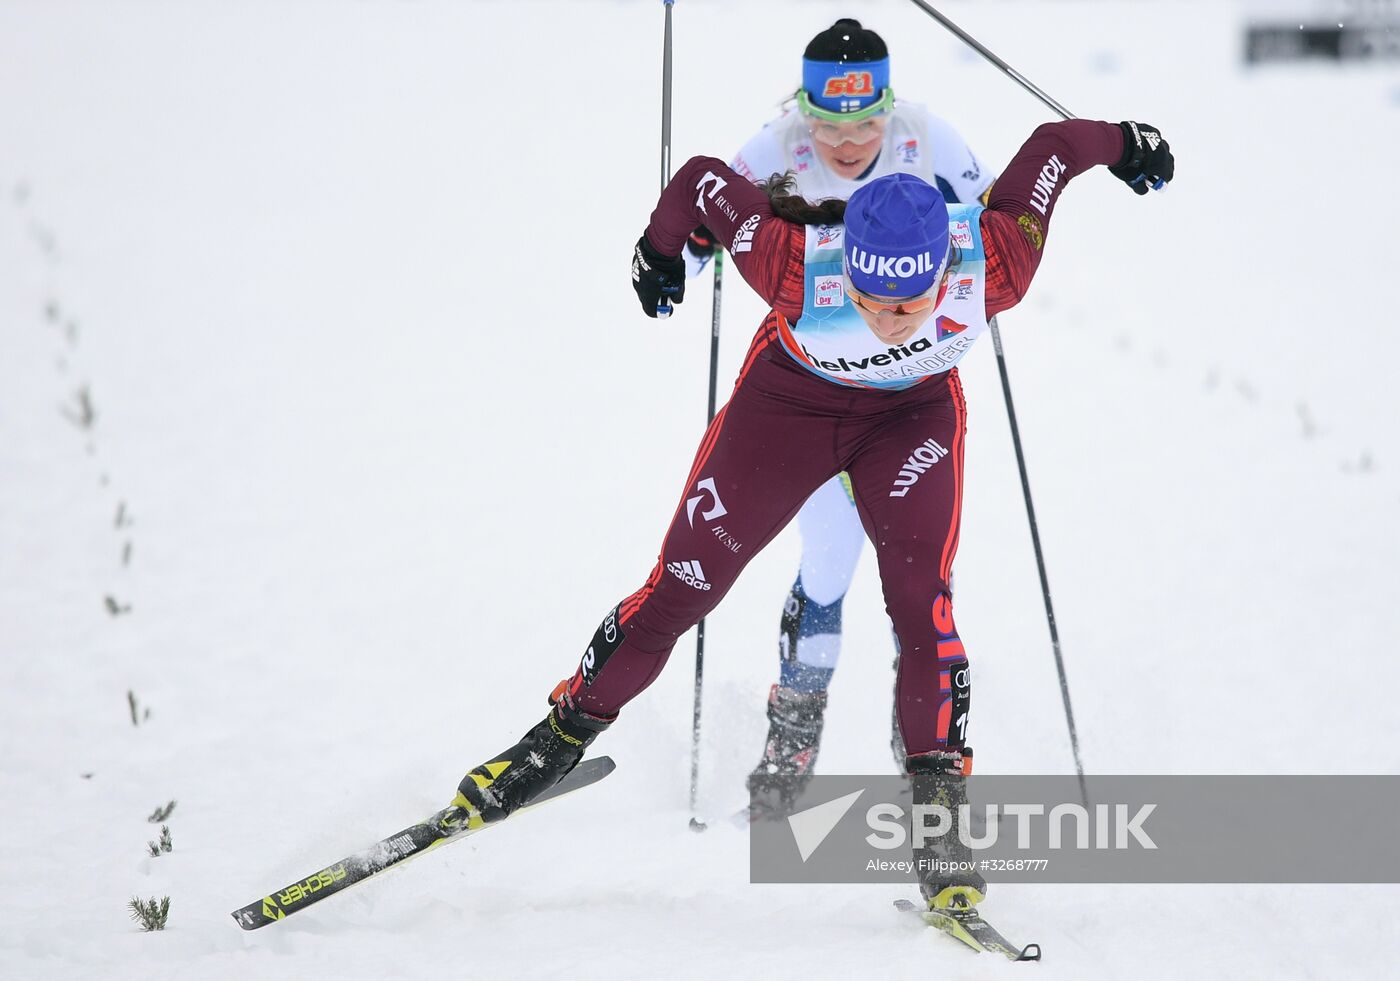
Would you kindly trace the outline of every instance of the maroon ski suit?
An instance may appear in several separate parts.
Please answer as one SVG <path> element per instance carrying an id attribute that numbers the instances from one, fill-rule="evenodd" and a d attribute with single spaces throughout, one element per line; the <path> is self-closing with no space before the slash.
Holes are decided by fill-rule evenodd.
<path id="1" fill-rule="evenodd" d="M 959 536 L 966 409 L 956 368 L 899 391 L 854 388 L 827 381 L 797 363 L 776 340 L 780 329 L 802 316 L 805 227 L 774 216 L 765 193 L 714 157 L 688 160 L 664 191 L 646 230 L 647 239 L 663 255 L 678 255 L 691 229 L 704 223 L 723 244 L 753 235 L 751 247 L 732 256 L 746 282 L 772 305 L 746 355 L 731 397 L 704 434 L 654 568 L 644 585 L 605 617 L 574 676 L 560 686 L 584 712 L 609 718 L 656 679 L 678 638 L 718 604 L 747 562 L 785 526 L 813 491 L 838 472 L 847 471 L 864 528 L 875 546 L 887 609 L 899 641 L 897 712 L 908 755 L 963 748 L 970 700 L 968 661 L 955 627 L 948 585 Z M 986 253 L 986 310 L 988 317 L 1016 305 L 1035 274 L 1055 204 L 1068 181 L 1094 165 L 1114 165 L 1124 153 L 1124 138 L 1117 124 L 1080 120 L 1039 126 L 1002 173 L 980 218 Z M 947 453 L 922 469 L 899 497 L 890 488 L 915 452 L 931 440 Z M 707 173 L 726 179 L 724 200 L 699 210 L 697 189 Z M 1061 171 L 1048 188 L 1041 174 L 1053 155 Z"/>

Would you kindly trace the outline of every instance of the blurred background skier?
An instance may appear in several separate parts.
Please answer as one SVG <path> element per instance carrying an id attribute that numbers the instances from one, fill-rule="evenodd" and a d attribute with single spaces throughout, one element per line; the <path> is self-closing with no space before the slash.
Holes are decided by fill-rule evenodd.
<path id="1" fill-rule="evenodd" d="M 881 176 L 898 173 L 914 174 L 939 189 L 948 204 L 984 202 L 995 175 L 981 163 L 955 128 L 919 104 L 896 99 L 890 83 L 889 50 L 880 35 L 853 19 L 841 19 L 812 38 L 802 56 L 802 86 L 781 113 L 745 144 L 730 164 L 734 170 L 755 183 L 781 173 L 793 174 L 795 194 L 810 201 L 848 198 L 857 188 Z M 842 648 L 842 606 L 866 540 L 846 473 L 841 473 L 814 492 L 797 515 L 802 545 L 799 569 L 781 613 L 778 641 L 779 674 L 767 697 L 769 727 L 761 759 L 747 780 L 757 813 L 782 813 L 813 771 L 819 750 L 831 682 Z M 715 237 L 703 226 L 692 233 L 685 250 L 688 277 L 698 276 L 714 254 Z M 904 769 L 904 751 L 893 710 L 890 740 L 897 768 Z"/>

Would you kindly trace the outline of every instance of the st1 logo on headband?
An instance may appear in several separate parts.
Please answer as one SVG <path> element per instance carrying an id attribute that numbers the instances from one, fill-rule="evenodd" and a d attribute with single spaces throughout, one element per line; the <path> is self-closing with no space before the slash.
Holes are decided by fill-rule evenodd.
<path id="1" fill-rule="evenodd" d="M 823 93 L 823 98 L 845 97 L 863 97 L 875 95 L 872 72 L 863 72 L 849 72 L 842 76 L 831 77 L 827 80 Z"/>

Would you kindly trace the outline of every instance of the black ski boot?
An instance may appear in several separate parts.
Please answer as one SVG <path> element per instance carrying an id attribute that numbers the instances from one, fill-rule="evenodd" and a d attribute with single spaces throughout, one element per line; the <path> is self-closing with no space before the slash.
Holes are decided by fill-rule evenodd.
<path id="1" fill-rule="evenodd" d="M 977 860 L 971 849 L 961 841 L 958 833 L 963 821 L 961 806 L 967 804 L 966 776 L 971 773 L 972 749 L 965 748 L 960 751 L 932 752 L 909 757 L 906 765 L 913 787 L 913 804 L 940 805 L 947 808 L 952 819 L 952 827 L 940 838 L 920 844 L 918 837 L 914 837 L 913 855 L 922 894 L 930 910 L 975 906 L 985 898 L 989 886 L 977 870 Z"/>
<path id="2" fill-rule="evenodd" d="M 827 702 L 827 692 L 801 692 L 774 684 L 771 688 L 767 711 L 770 726 L 763 758 L 747 779 L 751 800 L 751 819 L 784 817 L 791 812 L 793 803 L 809 783 L 818 753 Z"/>
<path id="3" fill-rule="evenodd" d="M 579 763 L 588 745 L 614 721 L 593 716 L 579 710 L 565 694 L 551 708 L 549 714 L 510 749 L 470 771 L 461 782 L 453 805 L 474 811 L 469 827 L 503 820 L 520 807 L 528 804 L 557 783 Z"/>

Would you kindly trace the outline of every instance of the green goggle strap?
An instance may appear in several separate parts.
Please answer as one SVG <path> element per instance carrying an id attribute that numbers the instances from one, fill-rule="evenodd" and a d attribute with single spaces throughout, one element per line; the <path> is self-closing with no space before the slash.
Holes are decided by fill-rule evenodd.
<path id="1" fill-rule="evenodd" d="M 865 109 L 855 112 L 836 112 L 822 108 L 814 104 L 805 89 L 799 89 L 795 95 L 801 113 L 826 121 L 835 122 L 857 122 L 888 111 L 892 108 L 894 101 L 894 94 L 891 87 L 886 87 L 877 101 Z"/>

